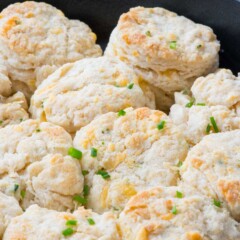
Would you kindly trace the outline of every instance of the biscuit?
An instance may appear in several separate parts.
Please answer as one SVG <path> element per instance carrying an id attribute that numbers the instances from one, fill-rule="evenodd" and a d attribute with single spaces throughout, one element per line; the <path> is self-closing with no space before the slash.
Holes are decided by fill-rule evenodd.
<path id="1" fill-rule="evenodd" d="M 185 96 L 180 93 L 176 93 L 175 95 L 179 101 L 179 105 L 178 102 L 171 107 L 169 115 L 173 122 L 181 128 L 189 144 L 194 145 L 196 144 L 205 136 L 212 133 L 221 132 L 232 131 L 230 130 L 240 129 L 240 116 L 237 115 L 235 111 L 230 109 L 223 105 L 209 106 L 205 105 L 205 103 L 195 102 L 190 98 Z M 217 124 L 214 129 L 213 124 L 212 120 Z"/>
<path id="2" fill-rule="evenodd" d="M 196 145 L 190 150 L 185 161 L 180 169 L 183 185 L 190 189 L 190 187 L 194 191 L 219 200 L 221 205 L 226 207 L 230 210 L 231 214 L 236 220 L 240 221 L 240 165 L 239 161 L 240 157 L 240 129 L 228 132 L 213 134 L 206 136 Z"/>
<path id="3" fill-rule="evenodd" d="M 199 102 L 202 102 L 210 106 L 221 105 L 225 106 L 231 109 L 235 109 L 240 108 L 240 76 L 235 77 L 230 70 L 226 69 L 220 69 L 214 73 L 210 74 L 205 77 L 199 77 L 194 83 L 191 89 L 193 97 Z"/>
<path id="4" fill-rule="evenodd" d="M 55 209 L 60 211 L 75 208 L 75 204 L 72 198 L 77 194 L 81 194 L 83 187 L 83 178 L 80 165 L 78 160 L 68 156 L 69 148 L 73 146 L 71 136 L 62 128 L 46 122 L 41 123 L 36 120 L 27 120 L 19 124 L 10 125 L 0 129 L 0 139 L 5 139 L 0 144 L 0 190 L 6 194 L 13 196 L 20 202 L 21 206 L 25 209 L 31 204 L 36 203 L 43 207 Z"/>
<path id="5" fill-rule="evenodd" d="M 25 175 L 23 177 L 26 182 L 26 188 L 28 195 L 28 199 L 24 199 L 25 203 L 24 202 L 25 208 L 29 205 L 29 202 L 33 202 L 38 204 L 40 206 L 45 207 L 51 209 L 55 209 L 59 211 L 63 211 L 69 209 L 74 209 L 74 204 L 73 197 L 81 193 L 83 189 L 83 178 L 81 168 L 79 162 L 75 159 L 69 156 L 64 157 L 60 154 L 56 154 L 54 155 L 48 155 L 40 161 L 32 163 L 29 167 L 27 167 Z"/>
<path id="6" fill-rule="evenodd" d="M 240 238 L 240 224 L 233 220 L 225 209 L 216 207 L 213 203 L 212 200 L 198 195 L 186 196 L 183 190 L 176 187 L 167 187 L 169 188 L 158 187 L 140 193 L 131 198 L 127 204 L 124 210 L 120 215 L 120 224 L 123 235 L 123 239 L 128 240 L 138 239 L 145 240 L 155 240 L 159 239 L 164 240 L 235 240 Z"/>
<path id="7" fill-rule="evenodd" d="M 85 178 L 86 183 L 90 188 L 87 206 L 100 213 L 110 209 L 121 211 L 128 199 L 139 191 L 146 189 L 153 186 L 163 185 L 165 186 L 176 185 L 178 180 L 178 169 L 177 164 L 185 159 L 188 150 L 188 146 L 179 128 L 173 124 L 169 117 L 162 112 L 145 108 L 141 108 L 135 109 L 129 108 L 117 113 L 108 113 L 98 117 L 89 124 L 76 133 L 74 140 L 74 147 L 82 151 L 83 157 L 81 163 L 83 171 L 89 171 Z"/>
<path id="8" fill-rule="evenodd" d="M 115 60 L 105 57 L 84 59 L 76 62 L 64 65 L 46 79 L 38 88 L 35 92 L 31 100 L 30 110 L 33 117 L 53 123 L 62 126 L 70 133 L 74 133 L 82 127 L 86 125 L 90 122 L 97 116 L 111 111 L 115 112 L 128 107 L 134 107 L 134 108 L 147 106 L 151 108 L 155 108 L 155 104 L 154 95 L 146 84 L 139 81 L 133 70 L 124 63 L 118 60 Z"/>
<path id="9" fill-rule="evenodd" d="M 0 14 L 0 53 L 5 60 L 9 78 L 14 82 L 15 90 L 23 90 L 30 95 L 46 76 L 65 63 L 72 62 L 87 57 L 96 57 L 101 55 L 102 51 L 99 45 L 96 45 L 96 36 L 86 24 L 77 20 L 71 20 L 65 17 L 62 12 L 49 4 L 28 1 L 26 2 L 13 4 L 4 9 Z"/>
<path id="10" fill-rule="evenodd" d="M 27 112 L 28 107 L 27 102 L 25 96 L 20 92 L 18 92 L 12 96 L 8 98 L 0 97 L 0 128 L 2 128 L 8 125 L 15 124 L 17 124 L 29 118 L 29 114 Z"/>
<path id="11" fill-rule="evenodd" d="M 17 216 L 22 214 L 23 212 L 18 203 L 14 198 L 6 195 L 0 192 L 0 238 L 2 239 L 3 234 L 5 230 L 11 219 Z"/>
<path id="12" fill-rule="evenodd" d="M 115 29 L 112 32 L 105 54 L 109 56 L 114 56 L 134 67 L 137 74 L 143 79 L 152 85 L 160 89 L 169 94 L 175 91 L 179 91 L 187 87 L 190 87 L 195 78 L 209 73 L 215 70 L 218 65 L 218 59 L 219 43 L 211 28 L 203 25 L 194 23 L 193 21 L 162 8 L 151 8 L 138 7 L 130 9 L 127 13 L 122 14 Z"/>
<path id="13" fill-rule="evenodd" d="M 4 235 L 3 240 L 16 240 L 14 239 L 38 240 L 40 236 L 44 236 L 44 240 L 50 240 L 57 239 L 62 240 L 66 239 L 75 240 L 90 239 L 95 240 L 99 239 L 110 240 L 119 240 L 121 239 L 117 222 L 113 214 L 109 213 L 104 213 L 103 215 L 99 215 L 95 213 L 90 210 L 85 210 L 84 208 L 80 208 L 72 213 L 68 212 L 59 212 L 42 208 L 36 205 L 32 205 L 34 206 L 29 207 L 25 213 L 20 216 L 13 219 L 8 226 Z"/>

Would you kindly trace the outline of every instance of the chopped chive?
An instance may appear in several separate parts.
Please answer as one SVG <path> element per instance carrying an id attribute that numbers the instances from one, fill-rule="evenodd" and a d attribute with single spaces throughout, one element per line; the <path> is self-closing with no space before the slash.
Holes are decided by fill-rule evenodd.
<path id="1" fill-rule="evenodd" d="M 164 127 L 166 123 L 165 119 L 164 121 L 163 119 L 157 126 L 158 130 L 162 130 Z"/>
<path id="2" fill-rule="evenodd" d="M 24 121 L 23 120 L 23 118 L 20 118 L 20 122 Z"/>
<path id="3" fill-rule="evenodd" d="M 77 224 L 77 220 L 68 220 L 66 223 L 67 226 L 76 226 Z"/>
<path id="4" fill-rule="evenodd" d="M 38 128 L 37 130 L 36 128 L 36 132 L 40 132 L 42 130 Z"/>
<path id="5" fill-rule="evenodd" d="M 26 195 L 26 191 L 25 190 L 21 190 L 20 195 L 23 200 L 25 196 Z"/>
<path id="6" fill-rule="evenodd" d="M 91 218 L 88 218 L 87 220 L 90 226 L 91 225 L 95 225 L 95 221 Z"/>
<path id="7" fill-rule="evenodd" d="M 82 197 L 79 195 L 75 195 L 73 198 L 73 200 L 77 202 L 82 205 L 86 205 L 87 203 L 87 199 Z"/>
<path id="8" fill-rule="evenodd" d="M 66 237 L 67 236 L 71 236 L 74 232 L 75 231 L 71 228 L 66 228 L 66 229 L 62 231 L 62 234 Z"/>
<path id="9" fill-rule="evenodd" d="M 203 46 L 200 44 L 198 46 L 197 44 L 197 49 L 199 49 Z"/>
<path id="10" fill-rule="evenodd" d="M 76 149 L 72 147 L 70 147 L 68 151 L 68 155 L 70 155 L 72 157 L 80 160 L 82 157 L 82 152 L 77 149 Z"/>
<path id="11" fill-rule="evenodd" d="M 145 35 L 146 34 L 149 38 L 150 37 L 152 36 L 150 31 L 146 31 Z"/>
<path id="12" fill-rule="evenodd" d="M 16 184 L 14 186 L 14 192 L 16 192 L 18 190 L 19 186 L 20 185 Z"/>
<path id="13" fill-rule="evenodd" d="M 183 193 L 179 191 L 176 191 L 176 197 L 179 198 L 183 198 Z"/>
<path id="14" fill-rule="evenodd" d="M 204 103 L 198 103 L 195 105 L 200 106 L 206 106 L 206 104 Z"/>
<path id="15" fill-rule="evenodd" d="M 91 148 L 91 157 L 97 157 L 97 154 L 98 150 L 94 148 Z"/>
<path id="16" fill-rule="evenodd" d="M 181 167 L 183 164 L 182 160 L 181 162 L 180 160 L 177 165 L 179 167 Z"/>
<path id="17" fill-rule="evenodd" d="M 196 99 L 192 98 L 191 99 L 185 106 L 185 107 L 190 108 L 194 105 L 195 100 Z"/>
<path id="18" fill-rule="evenodd" d="M 104 143 L 106 142 L 102 141 L 102 145 L 106 144 Z"/>
<path id="19" fill-rule="evenodd" d="M 169 46 L 171 50 L 172 49 L 176 49 L 177 46 L 177 42 L 175 41 L 171 41 Z"/>
<path id="20" fill-rule="evenodd" d="M 216 133 L 220 132 L 219 131 L 218 127 L 214 118 L 215 117 L 210 117 L 210 121 L 212 125 L 215 132 Z"/>
<path id="21" fill-rule="evenodd" d="M 172 214 L 176 215 L 178 212 L 176 206 L 177 205 L 173 206 L 172 211 L 171 209 Z"/>
<path id="22" fill-rule="evenodd" d="M 123 110 L 121 110 L 118 112 L 118 116 L 122 116 L 126 115 L 126 112 Z"/>
<path id="23" fill-rule="evenodd" d="M 90 189 L 88 185 L 84 185 L 83 191 L 83 195 L 84 197 L 88 196 Z"/>
<path id="24" fill-rule="evenodd" d="M 4 120 L 0 120 L 0 125 L 2 125 L 3 121 Z"/>
<path id="25" fill-rule="evenodd" d="M 209 123 L 206 128 L 206 133 L 209 134 L 211 129 L 211 125 Z"/>
<path id="26" fill-rule="evenodd" d="M 104 170 L 99 170 L 95 173 L 98 175 L 101 175 L 103 179 L 107 179 L 110 178 L 110 175 L 108 174 L 109 173 Z"/>
<path id="27" fill-rule="evenodd" d="M 90 173 L 89 172 L 88 170 L 82 170 L 83 177 L 84 176 L 85 176 Z"/>
<path id="28" fill-rule="evenodd" d="M 215 199 L 214 198 L 213 203 L 214 205 L 220 208 L 221 206 L 221 202 Z"/>
<path id="29" fill-rule="evenodd" d="M 132 83 L 127 86 L 128 89 L 132 89 L 134 85 L 134 83 Z"/>

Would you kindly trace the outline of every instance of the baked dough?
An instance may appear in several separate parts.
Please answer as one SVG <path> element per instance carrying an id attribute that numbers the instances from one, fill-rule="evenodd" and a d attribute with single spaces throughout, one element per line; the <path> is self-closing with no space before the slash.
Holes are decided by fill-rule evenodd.
<path id="1" fill-rule="evenodd" d="M 60 66 L 68 62 L 72 62 L 87 57 L 95 57 L 100 56 L 102 52 L 100 46 L 95 44 L 96 40 L 96 36 L 86 24 L 77 20 L 68 20 L 61 11 L 50 5 L 42 2 L 27 1 L 27 2 L 13 4 L 4 9 L 0 14 L 0 53 L 5 62 L 7 69 L 7 75 L 13 83 L 13 91 L 21 90 L 29 97 L 39 83 Z M 1 66 L 0 71 L 1 74 Z"/>
<path id="2" fill-rule="evenodd" d="M 88 198 L 88 207 L 100 213 L 110 209 L 121 211 L 128 199 L 134 195 L 139 191 L 155 186 L 163 185 L 164 186 L 176 185 L 178 178 L 178 169 L 177 164 L 185 159 L 188 149 L 188 145 L 178 127 L 173 124 L 169 117 L 162 112 L 145 108 L 139 108 L 137 109 L 127 108 L 124 116 L 119 116 L 119 113 L 107 113 L 97 118 L 77 132 L 74 141 L 74 147 L 82 151 L 83 155 L 81 162 L 83 170 L 89 171 L 85 178 L 86 182 L 90 187 L 90 192 Z M 103 169 L 111 176 L 103 176 L 98 171 Z M 95 157 L 93 148 L 97 150 L 97 155 Z M 163 128 L 158 127 L 161 123 Z"/>

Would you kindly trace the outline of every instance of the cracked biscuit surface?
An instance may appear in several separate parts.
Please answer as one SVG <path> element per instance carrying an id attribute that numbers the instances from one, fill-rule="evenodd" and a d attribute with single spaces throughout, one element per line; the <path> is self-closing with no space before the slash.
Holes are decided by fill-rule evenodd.
<path id="1" fill-rule="evenodd" d="M 196 145 L 190 150 L 186 159 L 180 169 L 182 181 L 182 184 L 191 190 L 219 200 L 222 206 L 226 207 L 230 210 L 231 214 L 236 220 L 240 221 L 240 164 L 239 160 L 240 156 L 240 129 L 228 132 L 213 134 L 206 136 Z"/>
<path id="2" fill-rule="evenodd" d="M 18 203 L 14 198 L 6 195 L 0 192 L 0 238 L 2 239 L 3 234 L 7 226 L 12 218 L 22 214 L 23 212 Z"/>
<path id="3" fill-rule="evenodd" d="M 18 92 L 12 96 L 7 98 L 3 97 L 0 96 L 0 128 L 2 128 L 8 125 L 17 124 L 29 118 L 29 116 L 28 111 L 27 113 L 28 107 L 27 102 L 25 97 L 22 92 Z"/>
<path id="4" fill-rule="evenodd" d="M 199 240 L 235 240 L 240 238 L 240 224 L 232 219 L 226 209 L 216 207 L 213 203 L 211 199 L 196 195 L 186 196 L 184 190 L 178 187 L 160 187 L 141 192 L 129 200 L 124 210 L 120 215 L 120 224 L 124 237 L 124 239 L 129 240 L 139 239 L 144 240 Z"/>
<path id="5" fill-rule="evenodd" d="M 78 160 L 68 156 L 68 151 L 72 144 L 71 136 L 62 128 L 46 122 L 41 123 L 35 120 L 26 120 L 19 124 L 10 125 L 0 129 L 0 138 L 5 140 L 0 143 L 0 190 L 6 194 L 13 196 L 20 202 L 21 206 L 25 209 L 31 204 L 36 203 L 43 207 L 59 210 L 73 209 L 75 205 L 73 201 L 73 195 L 82 193 L 83 185 L 83 177 L 81 171 L 81 167 Z"/>
<path id="6" fill-rule="evenodd" d="M 34 118 L 45 120 L 64 127 L 69 133 L 74 133 L 82 127 L 86 125 L 90 122 L 97 116 L 112 111 L 117 112 L 122 109 L 129 107 L 134 107 L 134 108 L 147 106 L 151 108 L 155 108 L 155 102 L 153 94 L 146 84 L 140 82 L 134 71 L 125 64 L 117 60 L 103 57 L 98 58 L 84 59 L 70 64 L 66 64 L 45 80 L 38 88 L 32 97 L 30 110 Z"/>
<path id="7" fill-rule="evenodd" d="M 162 8 L 151 8 L 137 7 L 131 9 L 126 13 L 121 16 L 116 27 L 112 33 L 105 54 L 111 56 L 116 57 L 134 67 L 137 74 L 143 79 L 152 85 L 162 90 L 170 96 L 174 91 L 178 91 L 190 86 L 195 78 L 212 72 L 218 65 L 218 59 L 219 43 L 216 39 L 216 37 L 211 28 L 203 25 L 194 23 L 193 21 Z M 159 104 L 161 107 L 161 100 Z"/>
<path id="8" fill-rule="evenodd" d="M 162 185 L 167 186 L 176 184 L 178 179 L 178 169 L 177 164 L 185 158 L 188 150 L 188 146 L 181 131 L 171 121 L 163 112 L 143 108 L 135 109 L 129 108 L 117 113 L 107 113 L 97 118 L 89 124 L 76 133 L 74 140 L 74 147 L 82 151 L 83 157 L 81 161 L 82 169 L 89 172 L 85 177 L 86 184 L 90 187 L 87 206 L 98 212 L 103 212 L 109 209 L 121 211 L 128 199 L 134 195 L 139 191 L 155 186 Z"/>
<path id="9" fill-rule="evenodd" d="M 29 97 L 42 80 L 59 67 L 68 62 L 72 62 L 87 57 L 95 57 L 100 56 L 102 52 L 100 46 L 96 45 L 96 36 L 86 24 L 77 20 L 71 20 L 65 17 L 61 11 L 48 4 L 41 2 L 26 1 L 26 2 L 13 4 L 4 9 L 0 14 L 0 53 L 4 60 L 4 64 L 7 69 L 8 76 L 13 83 L 13 90 L 21 90 Z M 0 69 L 1 74 L 1 66 Z"/>
<path id="10" fill-rule="evenodd" d="M 49 240 L 57 239 L 62 240 L 66 239 L 75 240 L 89 239 L 94 240 L 118 240 L 122 239 L 120 236 L 119 228 L 116 220 L 113 214 L 109 212 L 102 215 L 98 215 L 90 210 L 87 210 L 83 208 L 79 208 L 72 213 L 68 212 L 59 212 L 42 208 L 36 205 L 32 205 L 34 206 L 29 207 L 25 213 L 20 216 L 13 219 L 10 223 L 4 235 L 3 240 L 15 240 L 17 239 L 36 240 L 40 239 L 39 236 L 44 236 L 44 239 Z M 64 230 L 68 229 L 72 229 L 72 233 L 68 235 L 64 235 Z"/>

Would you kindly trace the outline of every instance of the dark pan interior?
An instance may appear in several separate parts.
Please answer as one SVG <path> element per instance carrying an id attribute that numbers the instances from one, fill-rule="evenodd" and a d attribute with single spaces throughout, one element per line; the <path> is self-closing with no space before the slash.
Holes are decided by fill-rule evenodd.
<path id="1" fill-rule="evenodd" d="M 240 72 L 240 2 L 233 0 L 67 0 L 48 0 L 44 1 L 47 2 L 62 10 L 69 18 L 80 19 L 88 24 L 98 36 L 98 41 L 104 49 L 105 48 L 112 30 L 116 24 L 119 17 L 122 13 L 128 11 L 129 7 L 139 6 L 152 7 L 159 6 L 164 7 L 177 13 L 185 16 L 195 21 L 212 27 L 217 35 L 221 43 L 220 62 L 220 67 L 230 68 L 235 73 Z M 4 8 L 8 5 L 18 1 L 6 0 L 0 0 L 0 9 Z"/>

